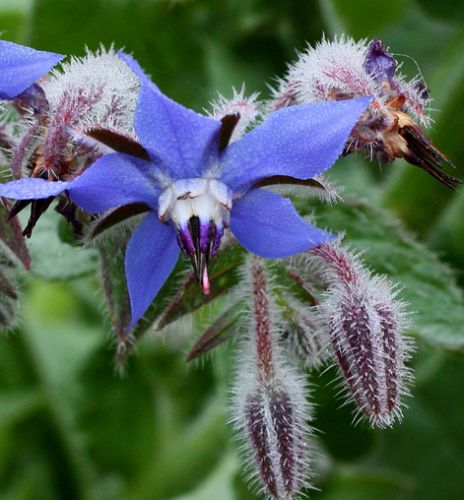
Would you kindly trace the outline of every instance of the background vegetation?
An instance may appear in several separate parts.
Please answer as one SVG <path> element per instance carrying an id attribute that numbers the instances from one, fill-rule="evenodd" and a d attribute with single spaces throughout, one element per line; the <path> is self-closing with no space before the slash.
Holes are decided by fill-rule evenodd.
<path id="1" fill-rule="evenodd" d="M 22 278 L 21 324 L 13 334 L 0 337 L 0 499 L 109 499 L 244 500 L 254 498 L 247 490 L 227 423 L 227 389 L 233 370 L 233 350 L 230 345 L 200 365 L 188 366 L 183 358 L 208 311 L 195 315 L 193 326 L 181 321 L 162 336 L 148 332 L 131 360 L 125 379 L 114 375 L 109 320 L 104 316 L 94 255 L 49 237 L 54 232 L 42 224 L 32 241 L 33 271 Z M 339 408 L 332 372 L 311 375 L 319 447 L 317 491 L 311 497 L 327 500 L 400 499 L 459 499 L 464 491 L 464 398 L 464 308 L 461 292 L 455 282 L 463 284 L 464 256 L 464 191 L 451 193 L 421 171 L 400 162 L 382 169 L 358 157 L 341 160 L 331 172 L 348 196 L 360 196 L 385 212 L 362 208 L 326 208 L 320 218 L 340 230 L 346 230 L 353 247 L 364 250 L 366 260 L 374 270 L 391 273 L 402 284 L 416 314 L 418 350 L 414 360 L 416 382 L 403 423 L 388 431 L 373 431 L 363 424 L 351 427 L 351 407 Z M 200 110 L 220 91 L 230 96 L 232 86 L 246 82 L 247 90 L 268 93 L 267 86 L 305 44 L 337 33 L 382 39 L 403 60 L 405 73 L 415 74 L 417 61 L 436 101 L 432 139 L 458 166 L 457 174 L 463 176 L 464 135 L 464 2 L 423 0 L 326 0 L 314 1 L 202 0 L 1 0 L 0 29 L 3 38 L 54 52 L 83 55 L 85 44 L 91 49 L 112 44 L 134 53 L 164 91 L 182 103 Z M 390 218 L 395 217 L 421 241 L 415 244 Z M 441 264 L 429 251 L 438 252 Z"/>

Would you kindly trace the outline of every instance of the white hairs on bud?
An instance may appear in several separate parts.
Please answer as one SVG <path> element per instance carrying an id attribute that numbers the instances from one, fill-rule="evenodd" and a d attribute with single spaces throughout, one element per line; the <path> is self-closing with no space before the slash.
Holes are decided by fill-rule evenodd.
<path id="1" fill-rule="evenodd" d="M 276 498 L 295 498 L 302 488 L 310 487 L 308 481 L 310 475 L 309 460 L 312 450 L 310 442 L 311 431 L 307 423 L 310 413 L 310 406 L 307 400 L 307 387 L 305 379 L 285 360 L 285 352 L 280 342 L 282 333 L 276 325 L 279 315 L 272 296 L 272 284 L 262 259 L 252 256 L 247 259 L 244 269 L 244 276 L 247 287 L 247 296 L 244 303 L 251 304 L 251 318 L 249 330 L 244 333 L 238 343 L 236 373 L 232 399 L 232 422 L 240 439 L 250 473 L 250 478 L 261 492 Z M 268 355 L 268 361 L 272 366 L 268 373 L 267 379 L 263 379 L 259 350 L 263 347 L 260 343 L 259 336 L 266 336 L 265 342 L 271 342 L 271 352 L 264 350 Z M 260 283 L 257 290 L 256 268 L 261 275 L 258 279 Z M 264 326 L 268 330 L 265 334 L 257 332 Z"/>
<path id="2" fill-rule="evenodd" d="M 402 419 L 403 398 L 409 394 L 408 388 L 412 378 L 411 370 L 406 366 L 413 348 L 412 340 L 403 334 L 409 323 L 404 304 L 398 297 L 398 290 L 386 277 L 373 275 L 366 269 L 357 256 L 344 249 L 338 244 L 334 245 L 326 244 L 307 254 L 309 268 L 313 268 L 312 255 L 318 260 L 319 273 L 327 283 L 327 291 L 318 307 L 329 328 L 333 348 L 346 384 L 346 394 L 358 407 L 356 418 L 367 417 L 373 427 L 391 427 L 396 420 Z"/>
<path id="3" fill-rule="evenodd" d="M 360 95 L 369 95 L 374 94 L 377 85 L 373 77 L 367 73 L 364 67 L 364 63 L 367 52 L 367 41 L 364 39 L 357 42 L 350 38 L 343 35 L 339 38 L 335 37 L 332 41 L 324 38 L 313 47 L 309 46 L 289 68 L 286 77 L 286 82 L 293 82 L 297 91 L 298 101 L 306 103 L 327 100 L 331 89 L 340 89 Z"/>
<path id="4" fill-rule="evenodd" d="M 69 61 L 61 64 L 61 70 L 56 69 L 52 71 L 50 78 L 43 83 L 43 88 L 50 105 L 50 111 L 52 115 L 59 114 L 64 111 L 70 113 L 75 112 L 76 123 L 71 124 L 75 127 L 102 126 L 116 127 L 127 132 L 131 132 L 133 127 L 133 115 L 137 100 L 140 86 L 138 79 L 128 66 L 117 54 L 112 46 L 108 51 L 102 47 L 94 53 L 87 49 L 84 58 L 71 57 Z M 83 109 L 62 109 L 64 103 L 71 103 Z"/>
<path id="5" fill-rule="evenodd" d="M 240 139 L 245 133 L 257 120 L 260 114 L 260 105 L 258 100 L 259 94 L 255 92 L 249 96 L 245 96 L 245 87 L 243 84 L 239 90 L 233 89 L 233 96 L 229 99 L 219 94 L 217 99 L 211 103 L 212 110 L 207 114 L 219 120 L 227 115 L 236 114 L 240 114 L 240 119 L 235 127 L 231 137 L 231 142 Z"/>
<path id="6" fill-rule="evenodd" d="M 429 126 L 432 120 L 429 115 L 430 100 L 427 94 L 421 87 L 423 80 L 421 73 L 411 80 L 407 80 L 399 71 L 400 64 L 390 82 L 390 88 L 377 82 L 374 75 L 369 73 L 365 66 L 369 43 L 367 39 L 356 41 L 349 37 L 343 35 L 330 40 L 325 37 L 313 47 L 309 45 L 306 50 L 299 55 L 296 61 L 289 65 L 285 78 L 279 80 L 277 89 L 273 91 L 273 97 L 266 107 L 268 112 L 288 105 L 331 100 L 335 100 L 334 94 L 346 93 L 346 98 L 372 94 L 375 98 L 377 106 L 382 109 L 389 99 L 396 96 L 403 96 L 405 100 L 404 106 L 405 110 L 424 126 Z M 336 100 L 342 98 L 338 96 Z"/>

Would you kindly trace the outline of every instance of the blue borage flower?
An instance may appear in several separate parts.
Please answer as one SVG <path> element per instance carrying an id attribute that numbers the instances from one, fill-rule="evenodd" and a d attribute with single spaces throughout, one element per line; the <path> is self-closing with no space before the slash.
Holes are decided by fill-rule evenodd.
<path id="1" fill-rule="evenodd" d="M 64 56 L 59 54 L 43 51 L 38 51 L 31 48 L 6 41 L 0 40 L 0 99 L 13 99 L 23 92 L 29 87 L 39 78 L 45 74 L 55 66 Z"/>
<path id="2" fill-rule="evenodd" d="M 132 310 L 131 328 L 140 319 L 175 266 L 180 249 L 191 258 L 204 292 L 209 292 L 207 264 L 217 251 L 225 228 L 229 227 L 236 238 L 247 250 L 267 258 L 282 258 L 304 251 L 331 239 L 332 235 L 305 222 L 298 214 L 289 200 L 267 190 L 254 187 L 258 182 L 276 175 L 306 180 L 328 169 L 340 155 L 351 130 L 368 105 L 370 97 L 363 97 L 352 100 L 297 106 L 275 112 L 261 125 L 220 152 L 221 121 L 198 114 L 169 99 L 148 78 L 133 57 L 120 53 L 122 57 L 141 80 L 141 91 L 134 118 L 135 132 L 150 156 L 148 161 L 121 153 L 108 154 L 99 159 L 79 177 L 70 182 L 23 179 L 0 186 L 0 195 L 15 199 L 35 199 L 52 197 L 66 191 L 69 198 L 87 212 L 100 213 L 119 206 L 142 202 L 151 209 L 136 229 L 128 243 L 125 260 L 125 269 Z"/>

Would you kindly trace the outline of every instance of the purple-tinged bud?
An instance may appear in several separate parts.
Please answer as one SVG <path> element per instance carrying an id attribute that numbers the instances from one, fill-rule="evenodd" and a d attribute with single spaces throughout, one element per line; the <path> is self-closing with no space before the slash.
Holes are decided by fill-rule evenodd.
<path id="1" fill-rule="evenodd" d="M 220 120 L 229 115 L 239 115 L 239 120 L 235 125 L 229 140 L 234 141 L 240 139 L 252 124 L 257 120 L 259 113 L 258 94 L 254 93 L 249 96 L 245 96 L 245 88 L 243 84 L 239 92 L 233 88 L 233 97 L 228 99 L 220 95 L 217 100 L 212 103 L 212 111 L 210 115 L 215 118 Z"/>
<path id="2" fill-rule="evenodd" d="M 272 387 L 251 395 L 247 399 L 244 409 L 244 417 L 249 443 L 253 451 L 253 456 L 260 478 L 268 493 L 274 498 L 291 498 L 298 493 L 305 484 L 306 462 L 305 455 L 307 454 L 305 432 L 301 427 L 302 421 L 298 422 L 297 410 L 289 394 L 285 389 L 278 387 Z"/>
<path id="3" fill-rule="evenodd" d="M 373 39 L 369 44 L 367 48 L 367 52 L 363 66 L 369 74 L 371 74 L 380 85 L 383 81 L 388 82 L 393 79 L 396 71 L 397 63 L 395 59 L 388 51 L 383 43 L 378 39 Z"/>
<path id="4" fill-rule="evenodd" d="M 49 104 L 44 91 L 41 86 L 35 83 L 29 87 L 15 98 L 14 103 L 16 107 L 20 113 L 24 113 L 24 111 L 30 109 L 35 114 L 41 115 L 45 115 L 49 110 Z"/>
<path id="5" fill-rule="evenodd" d="M 249 461 L 265 492 L 273 498 L 294 498 L 304 487 L 308 486 L 309 440 L 310 431 L 307 425 L 309 414 L 309 406 L 306 400 L 304 379 L 297 374 L 293 366 L 289 366 L 284 360 L 284 351 L 279 341 L 282 333 L 276 327 L 276 308 L 272 299 L 272 288 L 262 260 L 250 256 L 246 273 L 250 285 L 251 321 L 250 335 L 243 340 L 237 362 L 237 379 L 234 388 L 234 424 L 239 433 L 249 457 Z"/>
<path id="6" fill-rule="evenodd" d="M 402 334 L 407 323 L 403 304 L 397 298 L 389 283 L 384 279 L 370 275 L 354 256 L 338 247 L 326 244 L 312 250 L 311 254 L 317 256 L 326 268 L 323 274 L 328 284 L 327 297 L 319 306 L 321 314 L 326 320 L 329 330 L 331 343 L 349 393 L 356 404 L 361 415 L 366 416 L 373 426 L 384 427 L 391 426 L 396 419 L 401 418 L 401 396 L 407 393 L 406 386 L 411 377 L 410 371 L 404 364 L 410 358 L 411 344 Z"/>

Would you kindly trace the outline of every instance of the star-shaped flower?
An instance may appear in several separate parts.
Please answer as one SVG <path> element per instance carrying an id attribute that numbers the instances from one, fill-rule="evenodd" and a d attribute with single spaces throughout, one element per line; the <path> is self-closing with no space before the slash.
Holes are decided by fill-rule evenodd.
<path id="1" fill-rule="evenodd" d="M 340 102 L 327 102 L 293 107 L 275 112 L 262 124 L 228 147 L 221 146 L 221 121 L 198 114 L 169 99 L 147 77 L 133 58 L 125 54 L 120 54 L 141 80 L 141 91 L 134 119 L 135 131 L 147 153 L 146 161 L 124 153 L 108 154 L 99 159 L 79 177 L 70 182 L 51 182 L 39 179 L 23 179 L 0 186 L 0 195 L 16 199 L 46 198 L 66 191 L 71 200 L 90 213 L 100 213 L 116 207 L 136 203 L 144 203 L 150 210 L 133 234 L 127 246 L 125 268 L 132 313 L 131 328 L 140 319 L 170 274 L 178 259 L 179 249 L 191 259 L 203 290 L 209 292 L 207 262 L 218 250 L 224 229 L 228 227 L 242 246 L 255 254 L 268 258 L 280 258 L 304 251 L 331 239 L 332 235 L 309 224 L 300 217 L 289 200 L 265 189 L 256 188 L 257 184 L 269 178 L 281 176 L 303 179 L 312 178 L 329 168 L 339 156 L 353 127 L 368 105 L 370 98 L 366 97 Z"/>
<path id="2" fill-rule="evenodd" d="M 13 99 L 23 92 L 29 87 L 39 78 L 45 74 L 55 66 L 64 56 L 54 53 L 44 51 L 40 51 L 8 41 L 0 40 L 0 99 Z"/>

